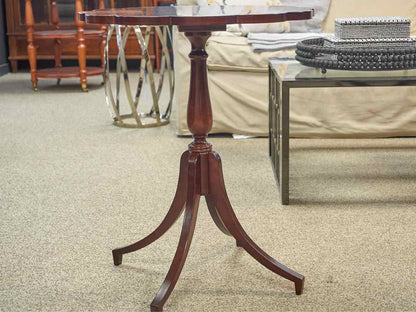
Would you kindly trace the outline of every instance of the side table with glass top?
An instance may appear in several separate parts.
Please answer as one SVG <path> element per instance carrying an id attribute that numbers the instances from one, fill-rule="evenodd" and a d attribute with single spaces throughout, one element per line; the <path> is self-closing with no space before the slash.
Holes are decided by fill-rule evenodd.
<path id="1" fill-rule="evenodd" d="M 281 203 L 285 205 L 289 204 L 289 149 L 290 127 L 290 90 L 293 88 L 348 87 L 371 87 L 394 86 L 416 86 L 416 69 L 408 70 L 370 71 L 328 70 L 326 73 L 322 73 L 321 69 L 304 66 L 295 60 L 270 59 L 269 64 L 269 154 L 281 198 Z"/>

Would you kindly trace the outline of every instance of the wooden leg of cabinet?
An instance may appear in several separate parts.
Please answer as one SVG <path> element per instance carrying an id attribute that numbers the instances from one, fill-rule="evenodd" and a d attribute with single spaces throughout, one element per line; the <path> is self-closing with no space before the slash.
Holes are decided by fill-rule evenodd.
<path id="1" fill-rule="evenodd" d="M 11 60 L 10 62 L 12 71 L 13 73 L 17 73 L 18 69 L 18 61 L 16 60 Z"/>

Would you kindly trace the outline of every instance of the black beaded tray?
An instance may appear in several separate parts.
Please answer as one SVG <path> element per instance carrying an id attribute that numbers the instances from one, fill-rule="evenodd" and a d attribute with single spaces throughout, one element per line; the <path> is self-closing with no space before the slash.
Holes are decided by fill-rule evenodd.
<path id="1" fill-rule="evenodd" d="M 355 70 L 364 71 L 375 71 L 413 69 L 416 68 L 416 47 L 400 48 L 387 46 L 382 48 L 378 47 L 359 47 L 355 48 L 335 47 L 324 46 L 325 38 L 318 38 L 316 39 L 310 39 L 299 42 L 296 47 L 296 59 L 304 65 L 314 67 L 321 68 L 323 73 L 328 69 Z"/>

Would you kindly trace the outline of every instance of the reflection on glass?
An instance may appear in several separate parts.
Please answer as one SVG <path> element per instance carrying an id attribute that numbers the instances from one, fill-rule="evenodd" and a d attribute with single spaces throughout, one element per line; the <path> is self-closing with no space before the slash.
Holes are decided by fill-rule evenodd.
<path id="1" fill-rule="evenodd" d="M 35 23 L 38 24 L 40 23 L 47 24 L 50 22 L 50 18 L 49 13 L 51 6 L 52 0 L 32 0 L 32 6 L 34 15 Z M 60 23 L 64 23 L 73 24 L 75 19 L 75 0 L 56 0 L 58 11 Z M 136 7 L 140 7 L 142 2 L 141 0 L 104 0 L 104 4 L 105 8 L 119 8 Z M 99 0 L 84 0 L 84 10 L 93 10 L 99 8 Z M 21 23 L 24 24 L 25 22 L 25 0 L 18 0 L 20 5 L 20 13 Z"/>
<path id="2" fill-rule="evenodd" d="M 358 80 L 361 78 L 371 78 L 375 79 L 380 78 L 387 79 L 390 77 L 395 80 L 399 78 L 405 79 L 409 77 L 416 77 L 416 69 L 404 70 L 373 71 L 368 71 L 336 70 L 328 69 L 326 73 L 322 73 L 320 68 L 309 67 L 301 64 L 295 60 L 291 59 L 283 59 L 271 58 L 270 60 L 282 80 L 289 81 L 299 79 L 324 79 L 328 80 L 335 79 Z"/>
<path id="3" fill-rule="evenodd" d="M 48 6 L 48 1 L 50 0 L 35 0 L 37 1 L 32 1 L 32 5 L 33 9 L 35 23 L 48 23 L 49 21 Z M 21 23 L 24 24 L 25 22 L 25 0 L 19 0 L 20 8 Z"/>
<path id="4" fill-rule="evenodd" d="M 136 7 L 140 7 L 142 1 L 140 0 L 105 0 L 105 7 L 108 8 L 121 8 Z M 89 0 L 93 2 L 95 0 Z"/>
<path id="5" fill-rule="evenodd" d="M 57 0 L 57 4 L 59 17 L 60 23 L 68 23 L 73 24 L 75 19 L 75 1 L 73 0 Z"/>

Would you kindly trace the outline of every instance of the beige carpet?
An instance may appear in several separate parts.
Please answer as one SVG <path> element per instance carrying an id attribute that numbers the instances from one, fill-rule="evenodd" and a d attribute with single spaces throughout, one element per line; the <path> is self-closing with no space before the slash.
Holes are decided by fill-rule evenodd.
<path id="1" fill-rule="evenodd" d="M 54 81 L 40 81 L 38 94 L 31 92 L 28 74 L 10 74 L 0 78 L 0 242 L 1 258 L 0 311 L 148 311 L 150 303 L 164 278 L 174 254 L 180 231 L 180 221 L 158 242 L 138 252 L 124 256 L 124 265 L 117 267 L 112 266 L 111 249 L 140 239 L 154 229 L 163 218 L 175 190 L 180 155 L 190 138 L 176 138 L 174 125 L 144 130 L 119 129 L 113 126 L 104 101 L 104 93 L 98 78 L 92 79 L 88 95 L 80 92 L 77 81 L 63 81 L 61 87 L 54 86 Z M 236 212 L 246 230 L 259 245 L 278 260 L 306 276 L 305 293 L 296 297 L 293 284 L 263 268 L 215 227 L 202 202 L 193 244 L 180 280 L 165 307 L 167 311 L 186 312 L 205 311 L 416 311 L 416 139 L 338 140 L 292 140 L 291 145 L 291 206 L 281 206 L 269 160 L 267 139 L 234 140 L 227 137 L 210 138 L 223 160 L 227 189 Z"/>

